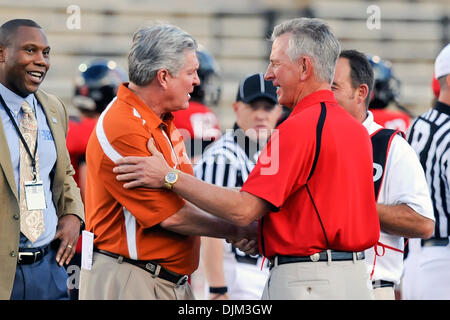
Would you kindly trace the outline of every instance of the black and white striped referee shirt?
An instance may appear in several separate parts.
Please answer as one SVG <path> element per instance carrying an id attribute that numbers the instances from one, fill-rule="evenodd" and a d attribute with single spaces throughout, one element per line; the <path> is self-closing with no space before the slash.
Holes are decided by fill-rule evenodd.
<path id="1" fill-rule="evenodd" d="M 256 164 L 261 149 L 260 145 L 249 139 L 239 127 L 235 125 L 233 130 L 228 130 L 220 139 L 209 145 L 203 154 L 201 160 L 195 165 L 194 170 L 196 177 L 201 179 L 206 182 L 224 187 L 237 188 L 241 187 Z"/>
<path id="2" fill-rule="evenodd" d="M 408 141 L 418 155 L 424 170 L 432 201 L 435 218 L 435 229 L 433 238 L 442 239 L 448 238 L 450 230 L 450 221 L 449 217 L 450 209 L 450 106 L 438 101 L 434 107 L 414 120 L 410 127 L 408 134 Z"/>

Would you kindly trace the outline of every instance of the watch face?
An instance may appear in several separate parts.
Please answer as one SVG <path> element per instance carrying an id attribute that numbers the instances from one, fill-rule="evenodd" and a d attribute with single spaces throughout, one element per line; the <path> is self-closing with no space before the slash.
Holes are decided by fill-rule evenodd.
<path id="1" fill-rule="evenodd" d="M 167 182 L 172 183 L 174 183 L 176 181 L 177 177 L 177 175 L 173 172 L 169 172 L 166 177 L 167 178 Z"/>

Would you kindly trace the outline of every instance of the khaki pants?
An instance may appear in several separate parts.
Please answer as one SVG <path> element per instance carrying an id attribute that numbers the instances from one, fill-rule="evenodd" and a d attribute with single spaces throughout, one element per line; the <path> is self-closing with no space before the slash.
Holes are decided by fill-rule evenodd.
<path id="1" fill-rule="evenodd" d="M 91 270 L 82 269 L 80 276 L 80 284 L 79 299 L 82 300 L 178 300 L 190 300 L 195 299 L 190 286 L 188 282 L 178 287 L 173 283 L 157 277 L 152 278 L 151 274 L 140 268 L 126 262 L 118 263 L 117 259 L 95 252 L 93 256 L 93 264 Z"/>
<path id="2" fill-rule="evenodd" d="M 352 300 L 373 300 L 374 298 L 372 286 L 367 269 L 365 260 L 358 260 L 354 261 L 306 262 L 284 264 L 276 266 L 271 269 L 270 275 L 263 293 L 262 300 L 328 300 L 332 299 L 341 300 L 345 299 Z"/>
<path id="3" fill-rule="evenodd" d="M 375 288 L 374 291 L 374 295 L 376 300 L 395 300 L 395 292 L 393 287 L 383 287 L 379 288 Z"/>

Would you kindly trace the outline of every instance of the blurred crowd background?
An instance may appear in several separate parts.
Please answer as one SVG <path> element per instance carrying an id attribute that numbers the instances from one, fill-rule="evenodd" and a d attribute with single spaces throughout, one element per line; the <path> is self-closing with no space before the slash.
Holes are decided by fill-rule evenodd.
<path id="1" fill-rule="evenodd" d="M 356 49 L 371 55 L 376 55 L 391 62 L 394 74 L 399 81 L 398 101 L 415 116 L 429 108 L 433 97 L 431 82 L 433 75 L 433 61 L 440 49 L 450 41 L 450 2 L 446 0 L 421 0 L 367 1 L 347 0 L 343 1 L 319 0 L 133 0 L 112 1 L 108 0 L 47 0 L 43 1 L 25 0 L 16 1 L 0 0 L 0 22 L 15 18 L 29 18 L 39 23 L 45 30 L 52 48 L 51 57 L 52 66 L 41 88 L 61 97 L 66 104 L 70 107 L 77 70 L 83 62 L 96 57 L 110 58 L 126 70 L 127 64 L 127 53 L 130 48 L 132 35 L 139 26 L 156 21 L 164 21 L 177 25 L 193 35 L 205 49 L 212 54 L 220 68 L 220 77 L 221 98 L 214 110 L 220 121 L 221 128 L 230 128 L 234 120 L 231 104 L 235 99 L 237 83 L 243 77 L 249 74 L 266 70 L 271 43 L 268 39 L 274 25 L 285 19 L 302 16 L 317 17 L 327 21 L 341 42 L 343 49 Z M 77 113 L 75 108 L 69 108 L 72 113 Z"/>

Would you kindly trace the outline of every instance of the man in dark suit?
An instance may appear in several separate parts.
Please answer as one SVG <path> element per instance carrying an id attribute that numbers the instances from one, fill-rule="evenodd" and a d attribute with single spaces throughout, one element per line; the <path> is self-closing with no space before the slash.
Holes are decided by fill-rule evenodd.
<path id="1" fill-rule="evenodd" d="M 0 213 L 0 299 L 68 299 L 67 276 L 63 264 L 69 262 L 75 251 L 75 247 L 80 231 L 84 225 L 84 211 L 79 191 L 72 177 L 74 172 L 69 159 L 65 138 L 67 131 L 68 115 L 61 100 L 38 89 L 50 66 L 49 57 L 50 49 L 44 31 L 33 20 L 15 19 L 7 22 L 0 27 L 0 145 L 3 149 L 0 153 L 0 202 L 2 206 Z"/>

